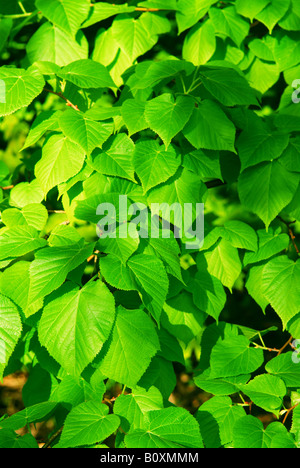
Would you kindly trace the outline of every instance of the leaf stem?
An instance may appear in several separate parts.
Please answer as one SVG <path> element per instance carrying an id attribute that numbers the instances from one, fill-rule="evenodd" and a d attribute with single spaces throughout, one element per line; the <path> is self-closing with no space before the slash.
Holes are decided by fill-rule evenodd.
<path id="1" fill-rule="evenodd" d="M 57 432 L 53 434 L 50 438 L 41 448 L 52 448 L 50 447 L 53 442 L 59 437 L 63 430 L 63 427 L 61 427 Z"/>
<path id="2" fill-rule="evenodd" d="M 68 106 L 72 108 L 77 111 L 79 111 L 79 109 L 77 105 L 75 105 L 60 92 L 56 92 L 51 90 L 47 88 L 44 88 L 44 92 L 45 91 L 49 93 L 50 93 L 59 97 L 65 101 L 67 105 Z"/>
<path id="3" fill-rule="evenodd" d="M 283 351 L 292 343 L 293 339 L 292 335 L 289 339 L 279 351 L 278 349 L 278 355 L 282 354 Z"/>
<path id="4" fill-rule="evenodd" d="M 278 219 L 284 224 L 285 224 L 288 230 L 288 233 L 291 240 L 294 248 L 295 248 L 297 254 L 300 255 L 300 250 L 297 245 L 296 242 L 296 237 L 291 227 L 292 225 L 296 223 L 296 221 L 290 222 L 285 221 L 284 219 L 279 216 L 277 216 Z"/>
<path id="5" fill-rule="evenodd" d="M 284 418 L 282 422 L 284 424 L 285 424 L 287 419 L 289 415 L 295 408 L 299 406 L 299 403 L 297 403 L 297 404 L 287 410 L 286 411 L 285 417 Z"/>

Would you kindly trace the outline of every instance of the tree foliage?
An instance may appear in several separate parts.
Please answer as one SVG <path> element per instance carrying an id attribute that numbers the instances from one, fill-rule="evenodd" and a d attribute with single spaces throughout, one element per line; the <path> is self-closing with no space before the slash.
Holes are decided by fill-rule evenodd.
<path id="1" fill-rule="evenodd" d="M 0 115 L 1 119 L 0 182 L 0 378 L 25 368 L 29 375 L 23 394 L 25 410 L 0 420 L 0 448 L 38 448 L 37 440 L 29 433 L 21 438 L 15 431 L 32 423 L 52 419 L 54 426 L 49 443 L 55 447 L 91 447 L 108 444 L 117 448 L 296 448 L 300 442 L 300 368 L 296 338 L 300 338 L 300 272 L 298 240 L 300 217 L 300 106 L 295 81 L 300 78 L 300 9 L 298 0 L 176 0 L 91 2 L 87 0 L 13 0 L 0 5 Z M 97 206 L 102 203 L 118 203 L 119 195 L 126 195 L 131 203 L 205 204 L 205 240 L 201 248 L 187 249 L 185 240 L 173 236 L 178 220 L 174 216 L 169 239 L 144 238 L 138 230 L 131 238 L 99 239 Z M 208 395 L 204 404 L 190 412 L 169 400 L 181 372 L 187 372 L 195 386 Z M 263 413 L 271 423 L 266 428 L 259 418 Z M 115 214 L 121 231 L 121 212 Z"/>

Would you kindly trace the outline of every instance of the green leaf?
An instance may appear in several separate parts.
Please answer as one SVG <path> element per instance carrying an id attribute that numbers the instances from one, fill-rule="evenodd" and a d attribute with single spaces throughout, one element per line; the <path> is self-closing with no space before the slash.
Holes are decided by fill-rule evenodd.
<path id="1" fill-rule="evenodd" d="M 137 83 L 134 84 L 134 88 L 141 89 L 145 90 L 150 87 L 151 88 L 156 87 L 160 83 L 165 81 L 169 82 L 178 77 L 183 76 L 189 76 L 196 70 L 192 63 L 181 60 L 174 59 L 170 60 L 167 59 L 160 62 L 154 62 L 150 64 L 147 68 L 146 73 L 142 75 L 139 74 Z"/>
<path id="2" fill-rule="evenodd" d="M 298 187 L 298 175 L 287 171 L 276 159 L 247 169 L 239 176 L 238 189 L 241 201 L 245 207 L 259 216 L 268 228 L 270 224 L 276 217 L 291 201 Z M 259 198 L 257 195 L 259 192 Z"/>
<path id="3" fill-rule="evenodd" d="M 33 34 L 26 46 L 27 56 L 31 63 L 42 61 L 52 62 L 60 66 L 65 66 L 75 61 L 83 59 L 87 59 L 88 53 L 88 43 L 86 38 L 81 31 L 78 32 L 75 39 L 57 27 L 48 22 L 46 22 Z"/>
<path id="4" fill-rule="evenodd" d="M 136 236 L 134 237 L 131 230 L 130 236 L 123 238 L 121 236 L 121 228 L 116 228 L 115 233 L 116 237 L 107 237 L 99 240 L 98 242 L 99 250 L 104 253 L 110 253 L 120 260 L 125 265 L 130 256 L 138 249 L 140 243 L 139 238 L 138 232 L 136 232 Z"/>
<path id="5" fill-rule="evenodd" d="M 132 427 L 139 428 L 143 427 L 144 418 L 148 412 L 163 408 L 163 399 L 161 394 L 155 387 L 151 387 L 148 391 L 140 387 L 137 387 L 132 390 L 132 393 L 125 395 L 120 395 L 116 400 L 114 407 L 114 413 L 126 419 Z"/>
<path id="6" fill-rule="evenodd" d="M 112 34 L 114 39 L 117 43 L 121 50 L 132 63 L 141 55 L 145 53 L 153 47 L 157 41 L 158 37 L 154 35 L 151 35 L 142 17 L 135 19 L 126 15 L 123 15 L 116 18 L 113 24 Z"/>
<path id="7" fill-rule="evenodd" d="M 80 291 L 78 287 L 70 286 L 67 282 L 66 286 L 54 293 L 54 297 L 44 308 L 38 331 L 41 344 L 46 347 L 49 352 L 62 366 L 67 372 L 73 375 L 79 375 L 83 370 L 94 358 L 100 351 L 104 343 L 108 338 L 114 322 L 115 308 L 114 300 L 112 295 L 105 285 L 101 281 L 87 283 Z"/>
<path id="8" fill-rule="evenodd" d="M 238 420 L 235 425 L 233 434 L 234 438 L 234 448 L 238 449 L 239 448 L 272 448 L 273 443 L 279 438 L 281 448 L 293 448 L 290 446 L 295 446 L 292 438 L 288 433 L 284 425 L 278 422 L 274 422 L 268 425 L 265 430 L 263 423 L 258 419 L 251 415 L 248 415 Z"/>
<path id="9" fill-rule="evenodd" d="M 58 74 L 59 77 L 70 82 L 83 89 L 96 88 L 116 87 L 106 67 L 100 63 L 89 59 L 83 60 L 78 60 L 71 63 L 61 69 Z"/>
<path id="10" fill-rule="evenodd" d="M 60 114 L 60 111 L 45 111 L 38 115 L 38 116 L 33 123 L 24 145 L 22 149 L 23 150 L 33 145 L 38 142 L 43 135 L 48 131 L 52 130 L 54 131 L 59 129 L 58 122 L 58 118 Z"/>
<path id="11" fill-rule="evenodd" d="M 234 69 L 225 67 L 215 67 L 205 66 L 200 68 L 199 79 L 201 79 L 205 88 L 219 101 L 226 106 L 258 104 L 255 93 L 250 87 L 246 79 Z"/>
<path id="12" fill-rule="evenodd" d="M 249 272 L 248 278 L 246 283 L 246 287 L 249 294 L 262 309 L 265 314 L 266 309 L 269 304 L 269 302 L 266 298 L 263 292 L 262 281 L 265 264 L 257 266 L 252 266 Z"/>
<path id="13" fill-rule="evenodd" d="M 248 22 L 242 18 L 237 14 L 234 6 L 221 9 L 217 8 L 210 8 L 209 13 L 211 20 L 216 32 L 226 36 L 233 40 L 238 47 L 239 47 L 248 34 L 250 26 Z"/>
<path id="14" fill-rule="evenodd" d="M 243 336 L 232 336 L 219 342 L 213 347 L 210 360 L 211 370 L 210 378 L 216 378 L 229 377 L 252 373 L 260 367 L 263 363 L 263 351 L 260 349 L 256 349 L 250 346 L 249 340 Z"/>
<path id="15" fill-rule="evenodd" d="M 233 247 L 231 243 L 224 239 L 222 239 L 214 249 L 204 253 L 208 266 L 208 270 L 211 275 L 219 279 L 225 287 L 226 285 L 231 291 L 242 270 L 242 265 L 238 254 L 238 250 L 234 247 Z"/>
<path id="16" fill-rule="evenodd" d="M 276 84 L 280 77 L 280 73 L 279 66 L 275 63 L 262 61 L 256 57 L 249 69 L 244 73 L 251 86 L 262 94 L 264 94 L 271 88 Z"/>
<path id="17" fill-rule="evenodd" d="M 289 8 L 290 4 L 290 0 L 272 0 L 261 12 L 256 15 L 256 19 L 266 25 L 269 30 L 270 34 L 271 34 L 273 30 L 276 25 L 284 16 L 287 12 Z"/>
<path id="18" fill-rule="evenodd" d="M 120 420 L 118 416 L 109 414 L 109 407 L 96 400 L 94 401 L 85 402 L 73 408 L 67 417 L 58 447 L 60 448 L 73 447 L 77 447 L 102 442 L 115 432 L 120 424 Z"/>
<path id="19" fill-rule="evenodd" d="M 33 302 L 29 302 L 28 299 L 30 280 L 29 270 L 30 266 L 30 262 L 19 261 L 5 270 L 0 276 L 0 289 L 1 293 L 9 298 L 17 305 L 21 308 L 26 318 L 34 314 L 43 307 L 43 300 L 39 299 Z"/>
<path id="20" fill-rule="evenodd" d="M 217 379 L 213 379 L 209 377 L 210 370 L 205 371 L 201 374 L 196 376 L 194 379 L 195 384 L 200 388 L 206 392 L 210 393 L 217 396 L 222 396 L 231 395 L 238 392 L 240 384 L 246 384 L 249 380 L 251 376 L 250 374 L 246 375 L 242 375 L 233 377 L 229 377 Z"/>
<path id="21" fill-rule="evenodd" d="M 10 18 L 5 18 L 0 20 L 0 51 L 2 50 L 8 38 L 12 28 L 13 24 L 13 20 Z"/>
<path id="22" fill-rule="evenodd" d="M 59 225 L 58 224 L 52 231 L 48 239 L 48 243 L 50 247 L 58 247 L 66 245 L 72 245 L 77 243 L 80 242 L 81 238 L 80 234 L 78 232 L 73 226 Z"/>
<path id="23" fill-rule="evenodd" d="M 16 185 L 12 190 L 10 194 L 10 205 L 15 206 L 19 208 L 22 208 L 32 204 L 37 204 L 41 203 L 44 197 L 44 193 L 36 178 L 31 182 L 22 182 Z"/>
<path id="24" fill-rule="evenodd" d="M 135 7 L 128 6 L 127 3 L 119 5 L 113 4 L 108 4 L 104 2 L 99 2 L 92 5 L 89 16 L 83 24 L 82 28 L 85 28 L 104 20 L 116 15 L 124 13 L 130 13 L 135 11 Z"/>
<path id="25" fill-rule="evenodd" d="M 205 16 L 208 11 L 210 6 L 217 2 L 215 0 L 178 0 L 176 18 L 178 24 L 179 34 L 195 25 L 199 20 Z"/>
<path id="26" fill-rule="evenodd" d="M 42 151 L 42 159 L 35 165 L 35 174 L 40 185 L 43 188 L 45 195 L 54 187 L 59 184 L 66 181 L 77 174 L 81 169 L 83 165 L 85 157 L 85 151 L 62 134 L 54 134 L 47 139 Z"/>
<path id="27" fill-rule="evenodd" d="M 180 159 L 174 147 L 170 145 L 167 151 L 164 145 L 160 145 L 157 140 L 142 140 L 136 144 L 133 159 L 133 164 L 136 172 L 143 185 L 144 192 L 148 191 L 152 188 L 166 181 L 175 174 L 180 165 Z"/>
<path id="28" fill-rule="evenodd" d="M 139 7 L 148 8 L 155 8 L 165 10 L 163 9 L 170 10 L 176 10 L 177 8 L 176 0 L 144 0 L 146 1 L 139 2 L 138 5 Z"/>
<path id="29" fill-rule="evenodd" d="M 217 320 L 226 303 L 226 295 L 221 281 L 212 275 L 210 275 L 207 269 L 207 264 L 200 255 L 197 259 L 197 264 L 198 270 L 195 276 L 188 285 L 190 291 L 193 295 L 194 304 L 202 311 L 213 317 Z"/>
<path id="30" fill-rule="evenodd" d="M 188 96 L 178 96 L 175 102 L 173 95 L 166 93 L 147 102 L 145 109 L 145 118 L 150 128 L 158 134 L 163 141 L 167 150 L 171 141 L 185 126 L 189 120 L 193 111 L 193 99 Z"/>
<path id="31" fill-rule="evenodd" d="M 90 8 L 89 0 L 36 0 L 36 6 L 48 20 L 65 32 L 74 37 L 80 28 L 81 24 L 87 16 Z"/>
<path id="32" fill-rule="evenodd" d="M 131 257 L 128 262 L 128 266 L 133 273 L 139 291 L 142 297 L 143 303 L 157 322 L 159 322 L 160 315 L 167 295 L 169 282 L 163 263 L 159 258 L 142 254 L 143 255 L 136 255 Z"/>
<path id="33" fill-rule="evenodd" d="M 224 227 L 217 228 L 219 234 L 225 239 L 232 244 L 232 246 L 240 249 L 244 249 L 249 250 L 255 252 L 258 250 L 258 238 L 256 233 L 254 229 L 247 224 L 240 221 L 231 220 L 224 223 Z"/>
<path id="34" fill-rule="evenodd" d="M 138 382 L 150 364 L 151 358 L 155 355 L 159 348 L 159 342 L 152 320 L 141 310 L 127 310 L 119 306 L 117 313 L 116 321 L 114 327 L 110 347 L 101 364 L 101 372 L 106 376 L 131 388 L 135 388 Z M 135 358 L 139 356 L 138 360 Z"/>
<path id="35" fill-rule="evenodd" d="M 59 119 L 59 125 L 65 136 L 72 142 L 80 146 L 85 153 L 89 155 L 97 146 L 101 147 L 113 132 L 113 124 L 109 122 L 97 122 L 91 119 L 86 115 L 71 109 L 69 109 L 62 114 Z"/>
<path id="36" fill-rule="evenodd" d="M 293 352 L 287 352 L 276 357 L 269 361 L 266 365 L 266 371 L 270 374 L 274 375 L 282 379 L 285 383 L 287 387 L 293 387 L 297 388 L 299 385 L 300 372 L 300 368 L 299 364 L 295 363 L 293 360 Z"/>
<path id="37" fill-rule="evenodd" d="M 140 101 L 133 99 L 127 99 L 122 106 L 122 116 L 125 123 L 129 131 L 129 136 L 130 136 L 138 132 L 147 128 L 148 126 L 144 116 L 146 102 Z"/>
<path id="38" fill-rule="evenodd" d="M 5 429 L 17 430 L 24 427 L 28 424 L 40 422 L 44 421 L 50 417 L 53 411 L 57 406 L 57 402 L 48 401 L 31 406 L 20 411 L 5 419 L 0 422 L 0 428 Z"/>
<path id="39" fill-rule="evenodd" d="M 288 248 L 290 240 L 288 234 L 282 233 L 280 228 L 276 230 L 271 227 L 268 231 L 264 230 L 257 230 L 258 242 L 258 248 L 256 252 L 246 252 L 244 258 L 244 265 L 246 266 L 250 264 L 258 263 L 271 257 L 283 251 Z"/>
<path id="40" fill-rule="evenodd" d="M 214 102 L 210 100 L 204 100 L 195 108 L 189 121 L 183 130 L 183 134 L 187 139 L 195 148 L 199 149 L 222 150 L 235 152 L 234 144 L 236 131 L 233 124 L 219 106 Z M 211 122 L 214 122 L 214 127 L 211 126 Z"/>
<path id="41" fill-rule="evenodd" d="M 163 327 L 167 329 L 169 333 L 185 343 L 187 346 L 201 331 L 207 315 L 198 309 L 195 305 L 192 296 L 185 291 L 175 297 L 166 301 L 164 305 L 164 310 L 161 319 Z"/>
<path id="42" fill-rule="evenodd" d="M 132 429 L 125 437 L 125 444 L 127 448 L 202 448 L 203 445 L 197 421 L 184 408 L 167 408 L 149 412 L 145 421 L 142 429 Z"/>
<path id="43" fill-rule="evenodd" d="M 233 405 L 231 399 L 228 397 L 215 397 L 205 402 L 205 403 L 200 407 L 195 416 L 199 424 L 201 433 L 203 438 L 203 442 L 206 448 L 218 448 L 232 442 L 233 438 L 233 429 L 236 422 L 241 418 L 245 416 L 245 410 L 241 407 Z"/>
<path id="44" fill-rule="evenodd" d="M 31 67 L 26 70 L 6 67 L 0 67 L 0 80 L 4 81 L 5 89 L 5 103 L 0 99 L 0 117 L 11 114 L 21 108 L 29 106 L 34 99 L 42 92 L 45 82 L 43 77 L 36 67 Z"/>
<path id="45" fill-rule="evenodd" d="M 0 431 L 0 448 L 23 448 L 21 449 L 28 448 L 39 448 L 38 444 L 34 437 L 30 434 L 25 434 L 25 435 L 21 437 L 17 435 L 14 431 L 8 430 L 4 430 Z"/>
<path id="46" fill-rule="evenodd" d="M 289 144 L 289 136 L 269 130 L 267 127 L 263 126 L 259 127 L 255 124 L 250 126 L 242 132 L 237 141 L 237 147 L 242 165 L 242 171 L 261 162 L 267 161 L 271 161 L 280 157 Z"/>
<path id="47" fill-rule="evenodd" d="M 22 226 L 8 229 L 1 233 L 0 238 L 0 260 L 4 260 L 5 258 L 22 256 L 28 253 L 45 246 L 47 243 L 45 239 L 41 239 L 36 229 L 30 226 Z"/>
<path id="48" fill-rule="evenodd" d="M 24 206 L 21 210 L 14 208 L 5 210 L 2 214 L 2 220 L 5 225 L 9 228 L 14 228 L 16 225 L 21 226 L 30 226 L 38 231 L 42 231 L 46 223 L 48 218 L 48 214 L 47 210 L 44 205 L 35 203 Z"/>
<path id="49" fill-rule="evenodd" d="M 191 29 L 187 35 L 184 42 L 183 49 L 183 58 L 197 66 L 204 64 L 208 62 L 215 52 L 216 48 L 216 40 L 214 27 L 210 21 L 206 21 L 208 22 L 198 24 Z"/>
<path id="50" fill-rule="evenodd" d="M 285 328 L 287 324 L 299 311 L 300 307 L 299 283 L 300 273 L 300 261 L 295 262 L 284 256 L 273 259 L 266 265 L 263 272 L 262 283 L 263 293 L 279 316 L 283 323 Z"/>
<path id="51" fill-rule="evenodd" d="M 283 403 L 283 398 L 287 392 L 286 387 L 283 381 L 279 378 L 275 376 L 266 374 L 262 374 L 257 376 L 246 385 L 240 385 L 240 389 L 250 398 L 253 403 L 262 408 L 268 412 L 272 412 L 278 415 L 281 407 Z"/>
<path id="52" fill-rule="evenodd" d="M 248 0 L 236 0 L 235 5 L 237 12 L 241 15 L 250 18 L 252 22 L 253 20 L 267 5 L 271 3 L 271 0 L 252 0 L 250 4 Z"/>
<path id="53" fill-rule="evenodd" d="M 110 138 L 103 146 L 101 150 L 97 148 L 92 154 L 88 161 L 88 165 L 101 174 L 120 177 L 128 179 L 136 183 L 134 175 L 135 173 L 132 160 L 135 146 L 132 140 L 125 134 L 121 133 Z"/>
<path id="54" fill-rule="evenodd" d="M 44 297 L 62 285 L 66 278 L 67 274 L 76 268 L 85 261 L 93 253 L 94 244 L 89 244 L 85 246 L 82 239 L 82 242 L 72 245 L 57 247 L 51 247 L 39 250 L 35 255 L 35 260 L 31 263 L 30 270 L 30 280 L 29 303 Z"/>
<path id="55" fill-rule="evenodd" d="M 13 302 L 2 294 L 0 294 L 0 379 L 2 379 L 4 370 L 13 351 L 21 335 L 22 329 L 22 325 L 19 314 L 17 308 Z"/>

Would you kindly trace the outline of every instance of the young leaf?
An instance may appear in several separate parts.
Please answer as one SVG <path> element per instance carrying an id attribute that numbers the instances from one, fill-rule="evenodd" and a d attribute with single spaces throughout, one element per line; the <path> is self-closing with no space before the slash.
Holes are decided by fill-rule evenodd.
<path id="1" fill-rule="evenodd" d="M 93 359 L 100 351 L 104 343 L 108 338 L 114 322 L 115 310 L 115 303 L 112 295 L 105 285 L 101 281 L 90 282 L 81 289 L 67 284 L 55 293 L 44 309 L 42 317 L 39 324 L 39 338 L 42 345 L 46 347 L 49 352 L 62 366 L 67 372 L 73 375 L 80 375 L 83 370 Z"/>
<path id="2" fill-rule="evenodd" d="M 159 341 L 153 323 L 147 315 L 141 310 L 127 310 L 122 307 L 119 307 L 113 331 L 112 340 L 108 351 L 101 364 L 101 372 L 108 377 L 121 383 L 125 384 L 131 388 L 135 387 L 149 365 L 152 357 L 155 355 L 159 348 Z M 139 355 L 139 360 L 136 359 Z"/>
<path id="3" fill-rule="evenodd" d="M 199 149 L 222 150 L 235 152 L 235 146 L 234 148 L 236 130 L 233 124 L 219 106 L 214 102 L 210 100 L 205 100 L 200 103 L 198 107 L 194 108 L 193 113 L 189 121 L 183 130 L 183 134 L 187 139 L 195 148 Z M 212 126 L 212 121 L 215 124 Z"/>
<path id="4" fill-rule="evenodd" d="M 100 63 L 89 59 L 83 60 L 78 60 L 71 63 L 61 69 L 58 74 L 59 77 L 68 81 L 83 89 L 96 88 L 116 87 L 106 67 Z"/>
<path id="5" fill-rule="evenodd" d="M 54 187 L 59 184 L 66 181 L 77 174 L 81 169 L 83 165 L 85 157 L 85 151 L 62 134 L 55 134 L 49 137 L 43 148 L 42 155 L 42 159 L 35 165 L 35 174 L 37 179 L 44 191 L 45 195 Z"/>
<path id="6" fill-rule="evenodd" d="M 101 147 L 113 132 L 113 124 L 109 122 L 97 122 L 91 119 L 86 115 L 71 109 L 69 109 L 62 114 L 59 119 L 59 125 L 65 136 L 71 141 L 80 146 L 85 153 L 89 155 L 97 146 Z"/>
<path id="7" fill-rule="evenodd" d="M 57 447 L 61 448 L 72 447 L 76 447 L 98 443 L 103 441 L 116 431 L 120 423 L 119 417 L 115 415 L 109 414 L 109 408 L 97 400 L 85 402 L 73 408 L 67 417 L 59 444 Z"/>
<path id="8" fill-rule="evenodd" d="M 299 288 L 300 268 L 300 262 L 294 262 L 286 257 L 277 257 L 269 262 L 264 268 L 262 281 L 263 293 L 282 320 L 284 327 L 286 327 L 287 323 L 299 312 L 300 304 Z"/>
<path id="9" fill-rule="evenodd" d="M 22 325 L 19 314 L 17 308 L 13 302 L 2 294 L 0 294 L 0 379 L 2 379 L 4 370 L 13 351 L 20 337 L 22 330 Z"/>
<path id="10" fill-rule="evenodd" d="M 87 16 L 90 8 L 89 0 L 36 0 L 36 6 L 47 19 L 64 31 L 72 36 L 75 36 L 80 27 L 81 24 Z"/>
<path id="11" fill-rule="evenodd" d="M 189 120 L 193 111 L 193 99 L 188 96 L 180 96 L 175 100 L 171 94 L 164 94 L 147 102 L 145 109 L 145 118 L 150 128 L 158 134 L 163 141 L 167 150 L 171 141 L 185 126 Z"/>
<path id="12" fill-rule="evenodd" d="M 42 92 L 45 82 L 43 77 L 36 67 L 31 67 L 26 70 L 6 67 L 0 67 L 0 78 L 5 85 L 5 97 L 4 102 L 0 99 L 0 117 L 11 114 L 19 109 L 26 107 Z"/>
<path id="13" fill-rule="evenodd" d="M 160 410 L 150 411 L 141 429 L 131 429 L 125 437 L 125 444 L 127 448 L 185 448 L 202 448 L 203 445 L 197 421 L 183 408 L 167 408 Z"/>
<path id="14" fill-rule="evenodd" d="M 145 192 L 158 185 L 163 182 L 166 182 L 169 178 L 173 176 L 179 167 L 180 163 L 180 158 L 173 146 L 169 146 L 167 151 L 164 145 L 161 146 L 157 140 L 144 140 L 137 143 L 135 149 L 133 160 L 135 170 L 142 183 Z"/>

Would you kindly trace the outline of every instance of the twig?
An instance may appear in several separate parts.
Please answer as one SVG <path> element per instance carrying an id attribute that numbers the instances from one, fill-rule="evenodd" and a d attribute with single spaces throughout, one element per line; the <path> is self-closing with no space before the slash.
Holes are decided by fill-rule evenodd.
<path id="1" fill-rule="evenodd" d="M 50 437 L 50 439 L 40 448 L 51 448 L 51 444 L 59 437 L 63 430 L 63 427 L 61 427 L 57 432 Z"/>
<path id="2" fill-rule="evenodd" d="M 253 342 L 252 343 L 256 349 L 260 349 L 270 352 L 274 352 L 278 353 L 281 351 L 278 349 L 274 348 L 270 348 L 256 344 L 257 343 Z"/>
<path id="3" fill-rule="evenodd" d="M 298 255 L 300 255 L 300 251 L 295 241 L 296 239 L 296 238 L 292 229 L 291 226 L 295 224 L 297 222 L 295 221 L 289 222 L 284 220 L 284 219 L 279 216 L 277 216 L 277 220 L 278 219 L 284 224 L 285 224 L 288 230 L 288 233 L 294 247 Z"/>
<path id="4" fill-rule="evenodd" d="M 292 335 L 287 342 L 285 344 L 279 351 L 278 349 L 278 355 L 282 354 L 283 351 L 292 343 L 293 339 Z"/>
<path id="5" fill-rule="evenodd" d="M 295 405 L 294 406 L 287 410 L 284 418 L 282 422 L 284 424 L 285 424 L 287 419 L 289 415 L 299 404 L 299 403 Z"/>
<path id="6" fill-rule="evenodd" d="M 3 190 L 10 190 L 14 188 L 14 185 L 9 185 L 11 186 L 1 187 L 0 188 Z"/>
<path id="7" fill-rule="evenodd" d="M 135 11 L 146 12 L 157 12 L 162 11 L 157 8 L 149 8 L 137 7 L 136 6 Z"/>
<path id="8" fill-rule="evenodd" d="M 49 93 L 50 93 L 59 97 L 65 101 L 67 105 L 68 106 L 72 108 L 77 111 L 79 111 L 79 109 L 77 105 L 75 105 L 60 92 L 55 92 L 47 88 L 44 88 L 44 92 L 45 91 Z"/>

